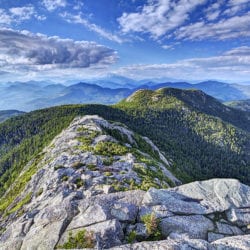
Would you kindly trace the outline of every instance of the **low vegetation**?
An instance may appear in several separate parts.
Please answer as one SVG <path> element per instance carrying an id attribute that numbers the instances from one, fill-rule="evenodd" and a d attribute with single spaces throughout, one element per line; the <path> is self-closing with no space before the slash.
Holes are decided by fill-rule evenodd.
<path id="1" fill-rule="evenodd" d="M 163 237 L 162 236 L 159 226 L 160 222 L 160 218 L 159 220 L 154 213 L 149 214 L 145 215 L 142 218 L 142 220 L 145 225 L 147 232 L 148 236 L 149 235 L 148 239 L 151 240 L 159 240 Z"/>
<path id="2" fill-rule="evenodd" d="M 68 239 L 66 243 L 65 243 L 61 246 L 57 247 L 57 249 L 75 249 L 90 248 L 94 248 L 95 244 L 94 233 L 91 231 L 87 231 L 84 229 L 79 231 L 73 236 L 72 232 L 69 233 Z"/>

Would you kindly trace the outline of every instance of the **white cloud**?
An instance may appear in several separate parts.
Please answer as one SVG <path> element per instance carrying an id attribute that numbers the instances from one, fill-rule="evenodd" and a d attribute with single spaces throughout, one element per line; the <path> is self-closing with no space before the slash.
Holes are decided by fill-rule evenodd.
<path id="1" fill-rule="evenodd" d="M 123 13 L 121 17 L 117 19 L 124 33 L 133 32 L 148 33 L 155 39 L 156 39 L 164 35 L 168 32 L 178 27 L 184 23 L 189 19 L 190 14 L 194 9 L 200 5 L 204 4 L 207 0 L 194 1 L 186 0 L 175 1 L 167 0 L 148 0 L 147 4 L 145 4 L 139 12 L 129 13 Z"/>
<path id="2" fill-rule="evenodd" d="M 209 38 L 217 40 L 231 39 L 250 36 L 250 12 L 249 10 L 250 4 L 249 0 L 225 0 L 211 1 L 203 0 L 199 1 L 183 0 L 149 0 L 142 7 L 131 13 L 123 13 L 122 16 L 117 19 L 120 25 L 121 31 L 125 33 L 135 32 L 143 34 L 148 33 L 154 40 L 174 38 L 181 40 L 203 40 Z M 200 7 L 199 13 L 195 10 Z M 196 17 L 191 17 L 194 12 Z M 205 5 L 208 1 L 209 5 Z"/>
<path id="3" fill-rule="evenodd" d="M 66 0 L 43 0 L 42 3 L 48 11 L 53 11 L 59 8 L 66 7 L 67 3 Z"/>
<path id="4" fill-rule="evenodd" d="M 14 7 L 7 10 L 3 9 L 0 9 L 0 26 L 4 27 L 9 26 L 13 24 L 19 23 L 24 21 L 29 20 L 32 18 L 36 18 L 38 20 L 42 21 L 46 19 L 46 17 L 41 15 L 38 15 L 34 7 L 35 6 L 29 5 L 21 7 Z"/>
<path id="5" fill-rule="evenodd" d="M 188 25 L 180 28 L 175 32 L 175 36 L 177 39 L 192 40 L 202 40 L 210 38 L 213 39 L 217 39 L 221 40 L 233 38 L 244 37 L 250 37 L 250 12 L 248 12 L 241 16 L 236 16 L 226 19 L 222 19 L 216 23 L 206 23 L 203 21 Z"/>
<path id="6" fill-rule="evenodd" d="M 220 15 L 220 11 L 215 11 L 207 14 L 207 19 L 210 21 L 216 20 L 219 16 Z"/>
<path id="7" fill-rule="evenodd" d="M 161 47 L 166 50 L 173 50 L 174 49 L 174 45 L 162 45 Z"/>
<path id="8" fill-rule="evenodd" d="M 34 17 L 35 11 L 35 10 L 33 6 L 28 6 L 24 7 L 20 7 L 10 8 L 9 11 L 12 15 L 14 18 L 18 18 L 21 22 L 23 20 L 27 20 L 30 19 L 33 15 Z"/>
<path id="9" fill-rule="evenodd" d="M 75 41 L 68 39 L 61 39 L 58 37 L 49 37 L 39 34 L 33 34 L 27 31 L 17 31 L 9 29 L 0 29 L 0 63 L 1 69 L 7 72 L 20 73 L 24 72 L 54 70 L 60 70 L 62 75 L 65 70 L 89 68 L 95 67 L 104 68 L 117 61 L 117 53 L 111 49 L 93 42 L 83 41 Z"/>
<path id="10" fill-rule="evenodd" d="M 12 22 L 13 21 L 11 16 L 3 9 L 0 9 L 0 25 L 10 25 Z"/>
<path id="11" fill-rule="evenodd" d="M 137 65 L 132 65 L 125 67 L 123 67 L 114 72 L 114 73 L 137 79 L 154 78 L 157 76 L 158 78 L 164 77 L 177 78 L 191 80 L 214 79 L 235 80 L 242 79 L 249 80 L 250 68 L 250 47 L 246 46 L 242 46 L 228 51 L 218 56 L 203 58 L 196 58 L 181 60 L 175 63 L 169 64 L 159 64 Z"/>
<path id="12" fill-rule="evenodd" d="M 123 39 L 116 35 L 111 33 L 96 25 L 92 23 L 91 23 L 86 19 L 82 18 L 80 14 L 76 15 L 74 15 L 66 12 L 62 14 L 61 13 L 61 17 L 65 19 L 64 20 L 70 23 L 79 24 L 83 25 L 83 26 L 92 31 L 96 33 L 102 37 L 114 42 L 121 43 L 123 42 Z"/>

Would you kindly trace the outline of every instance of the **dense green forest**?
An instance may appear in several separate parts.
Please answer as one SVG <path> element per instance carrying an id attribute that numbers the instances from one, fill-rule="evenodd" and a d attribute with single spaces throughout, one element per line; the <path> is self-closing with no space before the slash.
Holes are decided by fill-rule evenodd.
<path id="1" fill-rule="evenodd" d="M 128 98 L 113 106 L 97 105 L 68 105 L 39 110 L 9 119 L 0 125 L 0 197 L 7 189 L 20 173 L 27 162 L 33 158 L 63 129 L 77 116 L 89 114 L 97 114 L 108 120 L 125 123 L 130 129 L 144 136 L 148 136 L 164 153 L 172 163 L 172 172 L 184 182 L 215 177 L 224 177 L 237 178 L 250 185 L 250 120 L 249 113 L 239 111 L 225 106 L 213 98 L 200 91 L 171 89 L 167 88 L 155 91 L 143 90 L 138 91 Z"/>

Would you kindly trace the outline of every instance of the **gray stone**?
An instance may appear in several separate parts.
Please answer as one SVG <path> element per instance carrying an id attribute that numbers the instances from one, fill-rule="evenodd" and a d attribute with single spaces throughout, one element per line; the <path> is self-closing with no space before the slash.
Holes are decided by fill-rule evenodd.
<path id="1" fill-rule="evenodd" d="M 94 204 L 94 205 L 89 206 L 84 212 L 80 213 L 76 216 L 73 219 L 69 225 L 67 229 L 67 230 L 71 230 L 77 228 L 84 227 L 104 221 L 110 219 L 110 217 L 103 207 L 98 204 Z"/>
<path id="2" fill-rule="evenodd" d="M 190 183 L 171 189 L 174 191 L 187 197 L 194 199 L 200 200 L 200 204 L 204 207 L 206 207 L 206 213 L 221 212 L 225 211 L 233 207 L 250 207 L 250 187 L 240 183 L 238 180 L 232 179 L 212 179 L 210 180 Z"/>
<path id="3" fill-rule="evenodd" d="M 217 227 L 218 233 L 228 235 L 242 235 L 243 233 L 241 229 L 235 226 L 230 225 L 225 223 L 217 222 L 216 221 L 216 225 Z"/>
<path id="4" fill-rule="evenodd" d="M 18 239 L 13 239 L 9 241 L 4 243 L 0 243 L 0 250 L 12 250 L 19 249 L 17 250 L 21 249 L 22 241 L 22 239 L 20 238 Z"/>
<path id="5" fill-rule="evenodd" d="M 225 235 L 217 233 L 212 232 L 208 232 L 208 242 L 210 242 L 210 243 L 217 240 L 225 237 Z"/>
<path id="6" fill-rule="evenodd" d="M 115 191 L 113 186 L 109 185 L 103 185 L 103 190 L 104 194 L 114 193 L 113 192 Z"/>
<path id="7" fill-rule="evenodd" d="M 33 250 L 53 250 L 56 245 L 60 237 L 60 232 L 62 228 L 65 221 L 66 220 L 61 220 L 63 221 L 55 222 L 51 223 L 45 226 L 44 225 L 40 225 L 31 227 L 31 229 L 24 239 L 22 245 L 21 250 L 28 250 L 26 249 Z"/>
<path id="8" fill-rule="evenodd" d="M 139 212 L 139 220 L 141 221 L 143 216 L 148 215 L 146 214 L 151 214 L 153 213 L 156 217 L 160 219 L 172 216 L 174 216 L 174 214 L 168 210 L 167 206 L 163 205 L 155 205 L 157 206 L 147 207 L 144 206 L 142 207 L 141 208 Z"/>
<path id="9" fill-rule="evenodd" d="M 148 192 L 145 195 L 142 204 L 148 206 L 163 205 L 170 211 L 174 213 L 183 214 L 205 214 L 207 209 L 207 208 L 200 205 L 200 200 L 194 199 L 177 193 L 170 190 L 165 190 L 161 189 L 161 190 L 153 188 L 150 188 Z"/>
<path id="10" fill-rule="evenodd" d="M 167 236 L 172 233 L 177 233 L 181 234 L 185 233 L 189 235 L 190 238 L 203 239 L 207 239 L 207 235 L 208 231 L 210 231 L 214 230 L 214 226 L 212 222 L 208 219 L 205 217 L 201 215 L 193 215 L 189 216 L 178 216 L 170 217 L 163 219 L 162 220 L 160 224 L 161 231 L 164 236 Z"/>
<path id="11" fill-rule="evenodd" d="M 102 249 L 104 248 L 104 249 L 112 247 L 119 245 L 121 245 L 124 238 L 124 236 L 121 225 L 118 220 L 108 220 L 103 222 L 92 225 L 87 227 L 66 231 L 62 236 L 58 245 L 62 245 L 66 242 L 68 238 L 69 232 L 72 232 L 73 237 L 78 232 L 84 229 L 88 232 L 93 232 L 97 241 L 97 245 Z"/>
<path id="12" fill-rule="evenodd" d="M 127 245 L 123 245 L 118 247 L 110 248 L 113 250 L 164 250 L 192 250 L 196 249 L 203 250 L 214 250 L 211 245 L 207 242 L 203 240 L 191 239 L 185 238 L 182 238 L 178 239 L 169 239 L 160 241 L 144 242 L 136 243 Z"/>
<path id="13" fill-rule="evenodd" d="M 118 219 L 118 220 L 123 221 L 134 222 L 136 218 L 138 210 L 138 207 L 132 204 L 120 202 L 118 202 L 114 204 L 113 208 L 111 208 L 111 215 Z"/>
<path id="14" fill-rule="evenodd" d="M 233 208 L 228 211 L 227 210 L 226 216 L 227 214 L 227 219 L 233 223 L 234 223 L 240 226 L 246 226 L 250 224 L 250 208 Z"/>
<path id="15" fill-rule="evenodd" d="M 147 229 L 146 228 L 144 224 L 142 223 L 137 223 L 135 226 L 135 228 L 136 234 L 138 238 L 143 238 L 141 239 L 148 237 Z"/>
<path id="16" fill-rule="evenodd" d="M 250 235 L 245 235 L 243 236 L 238 236 L 228 237 L 214 241 L 214 242 L 210 244 L 217 250 L 249 250 L 250 248 Z"/>

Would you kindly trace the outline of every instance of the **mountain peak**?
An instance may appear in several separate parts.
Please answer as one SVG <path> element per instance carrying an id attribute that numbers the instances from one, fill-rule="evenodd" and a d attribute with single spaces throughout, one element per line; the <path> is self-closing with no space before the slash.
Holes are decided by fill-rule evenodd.
<path id="1" fill-rule="evenodd" d="M 156 107 L 156 106 L 165 108 L 171 104 L 181 105 L 181 103 L 184 105 L 189 105 L 197 108 L 201 107 L 206 106 L 210 103 L 215 103 L 218 105 L 220 105 L 219 101 L 212 97 L 204 93 L 203 91 L 194 89 L 187 89 L 189 90 L 173 88 L 165 87 L 167 88 L 160 88 L 154 91 L 145 89 L 140 89 L 135 92 L 127 98 L 126 97 L 125 102 L 132 103 L 143 104 L 147 106 L 152 106 Z"/>

